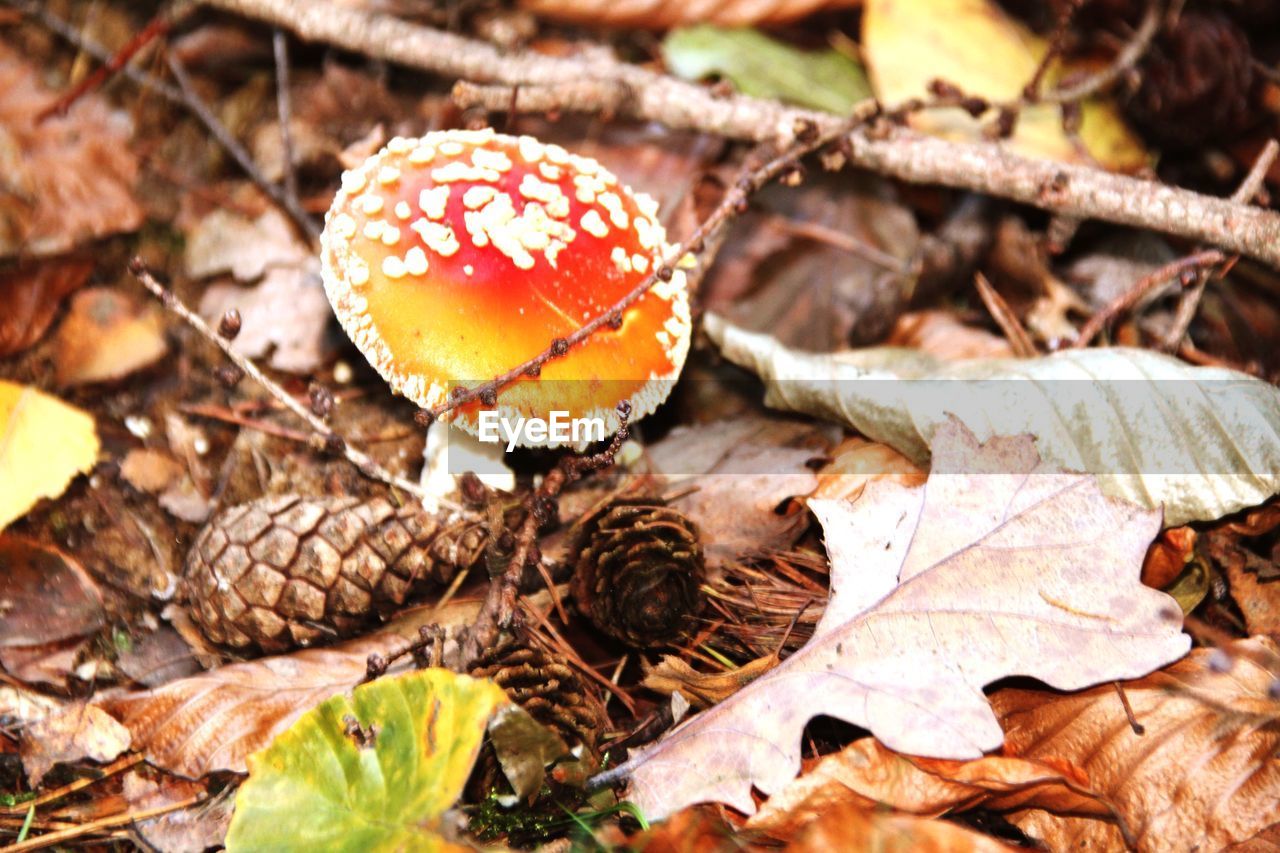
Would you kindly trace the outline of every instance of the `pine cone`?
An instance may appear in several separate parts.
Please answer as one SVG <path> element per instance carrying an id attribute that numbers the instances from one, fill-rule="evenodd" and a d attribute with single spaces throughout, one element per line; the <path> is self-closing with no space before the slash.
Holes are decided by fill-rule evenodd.
<path id="1" fill-rule="evenodd" d="M 631 646 L 644 648 L 668 644 L 687 634 L 702 603 L 701 585 L 704 572 L 704 556 L 695 524 L 657 499 L 616 500 L 581 521 L 570 552 L 574 562 L 572 589 L 578 608 L 603 632 Z"/>
<path id="2" fill-rule="evenodd" d="M 477 678 L 490 678 L 506 691 L 508 695 L 537 721 L 559 734 L 570 747 L 581 745 L 590 758 L 598 763 L 600 739 L 609 727 L 609 721 L 597 696 L 589 691 L 576 672 L 566 663 L 554 659 L 549 653 L 535 646 L 507 637 L 472 666 L 469 674 Z"/>
<path id="3" fill-rule="evenodd" d="M 256 500 L 218 513 L 201 532 L 187 557 L 184 584 L 192 618 L 212 642 L 240 648 L 256 647 L 268 653 L 350 634 L 398 607 L 419 584 L 445 585 L 458 571 L 482 559 L 488 535 L 481 525 L 466 521 L 448 526 L 416 505 L 397 508 L 384 498 L 282 496 Z"/>
<path id="4" fill-rule="evenodd" d="M 1184 11 L 1173 28 L 1161 32 L 1139 68 L 1142 82 L 1128 109 L 1145 133 L 1166 147 L 1196 147 L 1209 142 L 1233 139 L 1255 121 L 1261 82 L 1253 67 L 1253 56 L 1246 32 L 1225 15 L 1215 11 Z"/>

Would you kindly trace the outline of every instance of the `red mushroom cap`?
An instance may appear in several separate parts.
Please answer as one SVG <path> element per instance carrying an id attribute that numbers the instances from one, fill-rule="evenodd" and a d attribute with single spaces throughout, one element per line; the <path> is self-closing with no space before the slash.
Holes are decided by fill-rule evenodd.
<path id="1" fill-rule="evenodd" d="M 426 409 L 445 403 L 451 388 L 485 382 L 533 357 L 605 311 L 645 279 L 669 249 L 651 197 L 631 191 L 597 162 L 525 136 L 516 138 L 488 130 L 435 132 L 418 139 L 397 138 L 359 167 L 347 172 L 328 215 L 321 242 L 324 285 L 343 328 L 392 388 Z M 602 417 L 610 431 L 617 430 L 617 404 L 630 402 L 633 420 L 651 412 L 666 398 L 686 359 L 691 328 L 685 277 L 678 269 L 669 281 L 659 281 L 623 314 L 621 326 L 606 324 L 565 355 L 545 363 L 539 377 L 524 377 L 498 391 L 496 407 L 474 401 L 451 412 L 452 421 L 475 434 L 479 409 L 496 409 L 503 417 L 548 417 L 552 409 L 577 417 Z"/>

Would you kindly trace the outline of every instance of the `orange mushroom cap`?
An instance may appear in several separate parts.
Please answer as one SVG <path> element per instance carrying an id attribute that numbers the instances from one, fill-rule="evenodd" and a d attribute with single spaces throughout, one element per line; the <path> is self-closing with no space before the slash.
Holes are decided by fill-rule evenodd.
<path id="1" fill-rule="evenodd" d="M 444 404 L 452 388 L 487 381 L 537 355 L 604 312 L 651 274 L 669 248 L 652 198 L 630 190 L 598 162 L 524 136 L 517 138 L 487 130 L 434 132 L 417 139 L 397 138 L 359 167 L 344 174 L 321 238 L 324 285 L 342 327 L 392 388 L 426 409 Z M 499 391 L 495 407 L 472 401 L 448 413 L 454 423 L 475 434 L 479 410 L 496 409 L 501 417 L 548 417 L 552 411 L 603 419 L 610 433 L 618 428 L 617 404 L 629 401 L 632 421 L 653 411 L 669 394 L 687 355 L 691 327 L 685 276 L 677 269 L 669 281 L 659 281 L 623 313 L 620 326 L 604 325 L 568 353 L 544 364 L 539 377 L 522 377 Z"/>

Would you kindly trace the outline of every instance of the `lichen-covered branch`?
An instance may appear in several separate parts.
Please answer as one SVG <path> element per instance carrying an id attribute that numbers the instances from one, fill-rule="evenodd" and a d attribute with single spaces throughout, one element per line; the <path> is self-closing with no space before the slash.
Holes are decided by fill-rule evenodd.
<path id="1" fill-rule="evenodd" d="M 787 107 L 777 102 L 738 95 L 718 96 L 712 90 L 595 53 L 583 58 L 546 56 L 527 52 L 503 52 L 492 45 L 324 0 L 296 4 L 293 0 L 200 0 L 206 5 L 285 27 L 302 37 L 451 77 L 522 87 L 546 87 L 537 94 L 544 97 L 562 87 L 574 96 L 567 103 L 577 109 L 603 109 L 672 126 L 788 147 L 799 124 L 827 131 L 843 120 L 840 116 Z M 1162 232 L 1256 258 L 1280 269 L 1280 213 L 1089 167 L 1068 165 L 1019 156 L 994 143 L 961 143 L 932 138 L 899 127 L 880 133 L 857 127 L 849 136 L 850 159 L 856 166 L 913 183 L 938 184 L 1005 198 L 1071 217 L 1092 218 Z M 511 93 L 489 89 L 493 102 L 477 101 L 493 109 L 507 109 Z"/>

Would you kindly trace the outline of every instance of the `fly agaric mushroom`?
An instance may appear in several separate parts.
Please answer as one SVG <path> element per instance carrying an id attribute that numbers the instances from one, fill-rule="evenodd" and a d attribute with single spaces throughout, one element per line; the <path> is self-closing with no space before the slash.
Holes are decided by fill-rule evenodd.
<path id="1" fill-rule="evenodd" d="M 487 130 L 434 132 L 417 139 L 397 138 L 359 167 L 345 173 L 321 237 L 324 284 L 337 317 L 352 340 L 393 389 L 427 410 L 445 404 L 452 389 L 486 382 L 542 352 L 607 310 L 654 271 L 669 250 L 653 199 L 630 190 L 598 162 L 524 136 L 514 137 Z M 495 410 L 501 419 L 547 418 L 553 410 L 574 418 L 601 418 L 609 435 L 619 427 L 618 404 L 629 402 L 632 421 L 649 413 L 664 401 L 684 365 L 691 328 L 685 277 L 677 270 L 570 351 L 545 363 L 538 376 L 525 376 L 497 391 L 496 400 L 472 400 L 446 414 L 451 422 L 476 435 L 480 410 Z M 530 439 L 525 434 L 522 444 L 560 444 Z"/>

